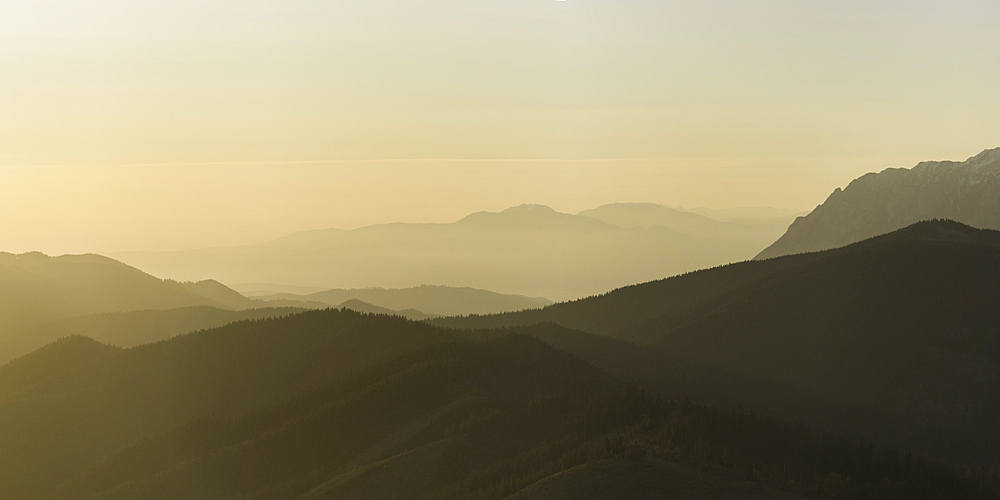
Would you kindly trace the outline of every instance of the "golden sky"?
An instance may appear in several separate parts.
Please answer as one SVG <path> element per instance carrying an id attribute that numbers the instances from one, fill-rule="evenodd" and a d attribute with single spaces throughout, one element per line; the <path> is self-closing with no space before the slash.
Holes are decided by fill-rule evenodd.
<path id="1" fill-rule="evenodd" d="M 0 250 L 105 251 L 249 243 L 295 230 L 396 221 L 450 221 L 474 210 L 497 210 L 525 202 L 543 203 L 568 212 L 614 201 L 646 201 L 685 206 L 765 205 L 809 209 L 861 173 L 931 159 L 963 159 L 1000 144 L 1000 29 L 1000 3 L 993 1 L 766 1 L 566 0 L 106 1 L 8 0 L 0 3 L 0 222 Z"/>

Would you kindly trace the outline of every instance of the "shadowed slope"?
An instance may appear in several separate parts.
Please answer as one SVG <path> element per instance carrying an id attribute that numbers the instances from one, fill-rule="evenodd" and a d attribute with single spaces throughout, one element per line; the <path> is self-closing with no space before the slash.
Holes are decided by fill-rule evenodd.
<path id="1" fill-rule="evenodd" d="M 38 350 L 10 362 L 0 367 L 0 402 L 17 398 L 19 394 L 30 393 L 34 387 L 45 382 L 122 352 L 120 348 L 106 345 L 84 336 L 75 335 L 62 338 Z"/>
<path id="2" fill-rule="evenodd" d="M 627 379 L 674 394 L 689 394 L 715 403 L 732 404 L 741 400 L 766 413 L 805 421 L 824 428 L 866 433 L 915 450 L 930 450 L 963 460 L 992 464 L 1000 459 L 991 449 L 1000 441 L 1000 428 L 991 416 L 1000 411 L 1000 308 L 1000 232 L 974 229 L 951 221 L 930 221 L 841 249 L 740 264 L 632 287 L 582 301 L 551 306 L 540 311 L 487 318 L 548 319 L 556 311 L 575 312 L 560 318 L 567 324 L 626 324 L 646 307 L 646 318 L 613 333 L 618 338 L 640 340 L 661 354 L 544 325 L 515 329 L 533 333 Z M 711 278 L 748 276 L 751 270 L 768 270 L 735 285 Z M 470 318 L 434 320 L 438 324 L 460 323 Z M 659 303 L 661 316 L 651 318 Z M 674 295 L 660 294 L 674 286 Z"/>
<path id="3" fill-rule="evenodd" d="M 648 329 L 638 328 L 642 323 L 655 319 L 661 323 L 670 321 L 683 322 L 689 315 L 726 299 L 730 295 L 757 282 L 790 272 L 801 266 L 836 258 L 846 252 L 865 251 L 892 253 L 892 249 L 886 246 L 892 241 L 911 241 L 918 245 L 922 242 L 979 243 L 986 245 L 1000 245 L 1000 236 L 996 231 L 980 230 L 950 221 L 937 220 L 925 222 L 846 248 L 758 261 L 748 261 L 626 287 L 600 295 L 574 301 L 558 303 L 539 309 L 492 315 L 476 315 L 429 320 L 436 325 L 464 329 L 507 327 L 552 322 L 568 328 L 609 335 L 640 343 L 656 342 L 655 334 L 650 338 Z"/>
<path id="4" fill-rule="evenodd" d="M 283 318 L 244 321 L 134 348 L 35 383 L 18 385 L 16 381 L 3 379 L 0 371 L 0 387 L 8 387 L 6 401 L 0 401 L 0 449 L 0 481 L 16 498 L 32 498 L 49 485 L 60 483 L 103 454 L 139 439 L 165 430 L 195 417 L 245 411 L 278 401 L 389 357 L 454 337 L 427 325 L 386 316 L 369 316 L 346 310 L 309 312 Z"/>
<path id="5" fill-rule="evenodd" d="M 106 490 L 99 498 L 236 498 L 255 493 L 280 498 L 296 498 L 349 471 L 448 436 L 455 425 L 468 420 L 466 436 L 480 445 L 455 450 L 463 456 L 438 457 L 444 461 L 430 464 L 429 486 L 439 487 L 468 479 L 453 469 L 463 462 L 467 468 L 489 470 L 489 464 L 545 443 L 553 434 L 562 435 L 580 427 L 570 415 L 595 399 L 606 398 L 622 387 L 617 381 L 577 359 L 525 336 L 509 336 L 486 343 L 447 343 L 425 349 L 359 373 L 266 410 L 232 418 L 195 421 L 151 441 L 139 443 L 113 455 L 62 489 L 57 498 L 75 498 Z M 351 483 L 337 480 L 303 498 L 340 498 L 338 491 Z M 509 441 L 490 450 L 492 433 L 499 433 Z M 417 491 L 405 490 L 409 499 L 419 496 Z M 507 418 L 489 417 L 499 411 Z"/>
<path id="6" fill-rule="evenodd" d="M 661 280 L 620 288 L 604 294 L 573 301 L 558 303 L 539 309 L 499 314 L 442 318 L 429 321 L 435 325 L 465 329 L 506 327 L 551 322 L 569 328 L 596 333 L 612 335 L 628 327 L 673 311 L 680 313 L 690 307 L 782 270 L 813 260 L 816 256 L 804 255 L 780 260 L 757 262 L 747 262 L 695 272 Z"/>

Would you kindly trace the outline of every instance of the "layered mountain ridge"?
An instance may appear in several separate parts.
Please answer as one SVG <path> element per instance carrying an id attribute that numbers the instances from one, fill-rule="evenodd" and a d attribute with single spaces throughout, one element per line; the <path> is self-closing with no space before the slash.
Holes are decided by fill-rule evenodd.
<path id="1" fill-rule="evenodd" d="M 407 288 L 429 284 L 484 289 L 502 293 L 563 300 L 583 296 L 630 284 L 750 258 L 780 235 L 791 221 L 788 217 L 722 222 L 696 213 L 681 211 L 658 204 L 610 204 L 575 214 L 558 212 L 549 206 L 525 204 L 497 212 L 477 212 L 451 223 L 398 223 L 374 225 L 351 230 L 325 229 L 307 231 L 246 247 L 197 249 L 175 252 L 128 252 L 113 256 L 158 275 L 187 280 L 214 278 L 226 283 L 282 283 L 287 285 L 329 288 Z M 446 313 L 417 307 L 427 313 Z"/>
<path id="2" fill-rule="evenodd" d="M 1000 229 L 1000 148 L 986 150 L 964 162 L 946 161 L 930 161 L 920 163 L 911 169 L 893 168 L 865 175 L 853 181 L 844 189 L 837 188 L 826 201 L 806 216 L 795 220 L 784 235 L 755 257 L 761 259 L 797 253 L 810 252 L 839 247 L 899 229 L 920 221 L 934 219 L 950 219 L 978 228 Z"/>

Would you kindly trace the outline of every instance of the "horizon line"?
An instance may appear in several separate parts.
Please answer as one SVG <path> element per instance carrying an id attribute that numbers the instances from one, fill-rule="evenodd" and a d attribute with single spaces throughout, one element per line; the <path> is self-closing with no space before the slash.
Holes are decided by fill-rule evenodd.
<path id="1" fill-rule="evenodd" d="M 178 162 L 105 163 L 79 163 L 75 164 L 63 163 L 37 164 L 0 164 L 0 168 L 23 167 L 132 167 L 155 166 L 268 165 L 348 164 L 355 163 L 399 163 L 432 162 L 457 163 L 466 162 L 501 163 L 592 163 L 609 162 L 687 160 L 723 160 L 742 161 L 795 160 L 885 158 L 889 158 L 893 156 L 841 156 L 819 157 L 721 157 L 679 156 L 677 157 L 635 157 L 613 158 L 582 158 L 578 159 L 560 158 L 403 158 L 365 159 L 296 160 L 212 161 Z"/>

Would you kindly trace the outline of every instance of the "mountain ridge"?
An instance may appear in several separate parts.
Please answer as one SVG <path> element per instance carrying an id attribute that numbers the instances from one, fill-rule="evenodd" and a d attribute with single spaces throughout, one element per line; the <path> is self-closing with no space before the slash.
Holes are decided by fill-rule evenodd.
<path id="1" fill-rule="evenodd" d="M 225 283 L 284 283 L 290 285 L 329 288 L 405 288 L 431 283 L 491 290 L 503 293 L 564 300 L 687 271 L 751 258 L 783 231 L 782 222 L 748 224 L 721 222 L 690 212 L 679 212 L 674 221 L 662 217 L 654 224 L 622 223 L 625 227 L 582 214 L 561 213 L 545 205 L 524 204 L 498 212 L 476 212 L 452 223 L 380 224 L 350 230 L 328 229 L 300 232 L 256 245 L 168 252 L 128 252 L 113 255 L 156 274 L 191 281 L 212 278 Z M 416 306 L 425 313 L 443 313 Z M 695 222 L 679 227 L 681 219 Z"/>
<path id="2" fill-rule="evenodd" d="M 794 253 L 808 252 L 839 247 L 898 229 L 922 220 L 937 219 L 950 219 L 979 228 L 1000 229 L 1000 159 L 1000 148 L 986 150 L 962 162 L 950 161 L 934 161 L 922 162 L 912 168 L 890 168 L 877 173 L 869 173 L 854 180 L 844 189 L 838 188 L 820 205 L 809 214 L 794 221 L 784 235 L 754 258 L 760 259 Z"/>

